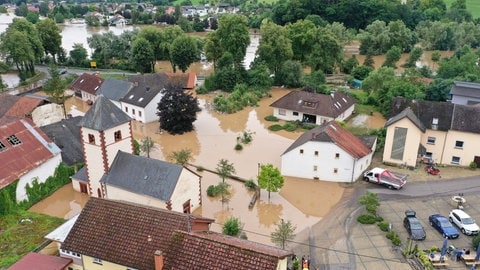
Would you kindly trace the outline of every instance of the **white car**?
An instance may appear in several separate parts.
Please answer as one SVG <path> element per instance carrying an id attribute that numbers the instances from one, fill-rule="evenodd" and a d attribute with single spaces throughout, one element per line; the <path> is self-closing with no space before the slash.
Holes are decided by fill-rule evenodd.
<path id="1" fill-rule="evenodd" d="M 476 235 L 478 234 L 480 230 L 479 226 L 475 223 L 475 220 L 462 210 L 460 209 L 454 209 L 450 212 L 449 216 L 449 220 L 459 228 L 462 232 L 463 233 L 467 235 Z"/>

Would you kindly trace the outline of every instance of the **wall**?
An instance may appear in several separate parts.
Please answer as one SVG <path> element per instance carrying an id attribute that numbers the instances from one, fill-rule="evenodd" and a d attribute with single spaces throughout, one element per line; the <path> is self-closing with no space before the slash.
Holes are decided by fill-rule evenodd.
<path id="1" fill-rule="evenodd" d="M 474 160 L 474 156 L 480 156 L 479 141 L 480 143 L 480 134 L 470 133 L 450 130 L 447 134 L 445 142 L 445 146 L 444 151 L 441 162 L 443 164 L 451 165 L 468 166 Z M 452 156 L 460 157 L 460 164 L 452 164 Z M 464 141 L 463 148 L 456 148 L 455 144 L 457 140 Z"/>
<path id="2" fill-rule="evenodd" d="M 434 163 L 442 163 L 441 159 L 442 159 L 443 150 L 445 146 L 445 139 L 446 141 L 447 132 L 435 130 L 427 129 L 425 133 L 421 135 L 421 144 L 426 147 L 426 152 L 431 152 L 432 154 L 432 158 Z M 428 141 L 428 137 L 433 137 L 435 138 L 435 142 L 434 144 L 426 142 Z"/>
<path id="3" fill-rule="evenodd" d="M 183 212 L 183 205 L 186 201 L 190 200 L 191 213 L 200 206 L 200 177 L 195 174 L 187 169 L 183 169 L 176 187 L 173 193 L 172 198 L 172 210 L 180 212 Z"/>
<path id="4" fill-rule="evenodd" d="M 416 126 L 408 118 L 404 118 L 387 127 L 387 130 L 383 155 L 383 162 L 414 167 L 416 166 L 419 145 L 423 134 L 421 130 Z M 395 127 L 407 128 L 407 134 L 405 142 L 404 154 L 402 160 L 394 159 L 391 158 L 392 147 Z"/>
<path id="5" fill-rule="evenodd" d="M 133 193 L 123 189 L 107 184 L 106 189 L 106 198 L 116 200 L 121 200 L 130 202 L 134 202 L 140 204 L 155 207 L 162 209 L 167 209 L 166 203 L 159 199 L 144 195 L 140 194 Z"/>
<path id="6" fill-rule="evenodd" d="M 83 265 L 85 270 L 124 270 L 128 269 L 127 266 L 124 266 L 106 261 L 102 260 L 101 264 L 95 263 L 94 262 L 93 263 L 94 259 L 93 257 L 83 255 L 82 257 Z M 152 262 L 153 264 L 153 259 Z"/>

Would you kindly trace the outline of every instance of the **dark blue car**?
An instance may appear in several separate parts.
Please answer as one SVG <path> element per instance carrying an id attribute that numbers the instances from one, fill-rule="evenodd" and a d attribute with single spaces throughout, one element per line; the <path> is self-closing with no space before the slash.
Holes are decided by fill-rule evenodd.
<path id="1" fill-rule="evenodd" d="M 431 226 L 438 230 L 443 236 L 443 237 L 447 237 L 450 239 L 458 238 L 459 237 L 459 233 L 458 231 L 446 217 L 439 214 L 434 214 L 429 216 L 429 221 Z"/>

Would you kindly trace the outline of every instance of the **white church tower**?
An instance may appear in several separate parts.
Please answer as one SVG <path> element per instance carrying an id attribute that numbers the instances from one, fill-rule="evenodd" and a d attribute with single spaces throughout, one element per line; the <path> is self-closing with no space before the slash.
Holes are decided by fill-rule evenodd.
<path id="1" fill-rule="evenodd" d="M 100 95 L 92 106 L 87 112 L 81 122 L 80 135 L 81 135 L 86 171 L 86 181 L 81 188 L 85 192 L 92 196 L 100 197 L 101 198 L 105 196 L 105 191 L 100 181 L 103 175 L 109 171 L 110 166 L 119 150 L 129 153 L 133 153 L 134 151 L 132 132 L 131 118 L 113 103 L 105 97 Z"/>

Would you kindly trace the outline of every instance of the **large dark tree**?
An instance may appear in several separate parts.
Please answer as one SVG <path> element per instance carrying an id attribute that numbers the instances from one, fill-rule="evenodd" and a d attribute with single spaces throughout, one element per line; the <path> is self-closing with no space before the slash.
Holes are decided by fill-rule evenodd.
<path id="1" fill-rule="evenodd" d="M 198 105 L 198 100 L 190 94 L 185 93 L 179 86 L 171 86 L 163 92 L 164 95 L 160 101 L 157 108 L 158 110 L 157 114 L 160 118 L 159 120 L 161 129 L 165 130 L 171 134 L 180 134 L 194 130 L 193 123 L 196 119 L 196 113 L 201 110 Z"/>

